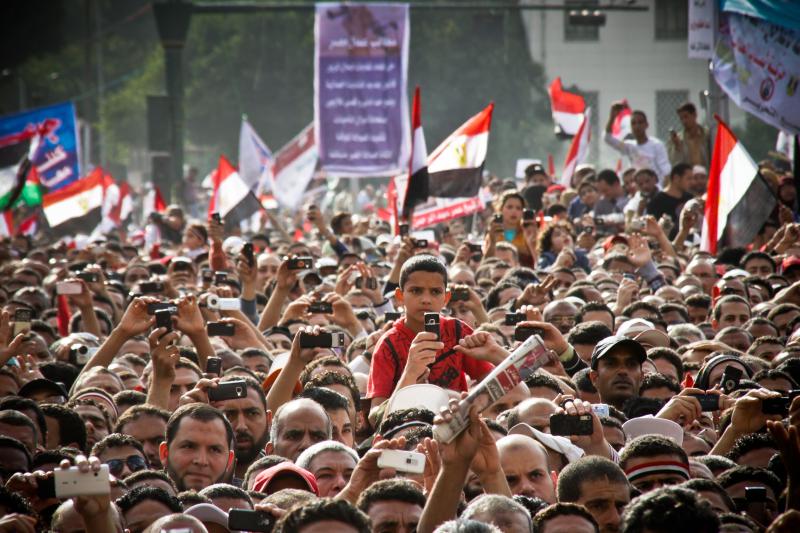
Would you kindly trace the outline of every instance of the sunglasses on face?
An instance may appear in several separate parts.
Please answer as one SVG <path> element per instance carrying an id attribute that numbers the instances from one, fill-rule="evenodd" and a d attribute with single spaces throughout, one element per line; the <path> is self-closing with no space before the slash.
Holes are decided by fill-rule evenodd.
<path id="1" fill-rule="evenodd" d="M 124 459 L 112 459 L 105 462 L 109 468 L 109 472 L 116 477 L 122 472 L 126 464 L 131 472 L 135 472 L 147 468 L 147 464 L 145 459 L 138 455 L 132 455 Z"/>

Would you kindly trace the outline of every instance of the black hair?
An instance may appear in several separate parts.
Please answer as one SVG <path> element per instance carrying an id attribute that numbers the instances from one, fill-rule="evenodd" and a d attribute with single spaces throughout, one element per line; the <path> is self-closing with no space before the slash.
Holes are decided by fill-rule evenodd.
<path id="1" fill-rule="evenodd" d="M 684 323 L 690 323 L 688 312 L 685 305 L 678 303 L 666 303 L 658 307 L 659 312 L 662 316 L 666 313 L 671 312 L 677 312 L 680 316 Z"/>
<path id="2" fill-rule="evenodd" d="M 40 407 L 45 417 L 50 417 L 56 420 L 58 424 L 58 444 L 63 446 L 72 443 L 77 444 L 81 452 L 87 452 L 87 436 L 85 424 L 78 413 L 74 409 L 58 404 L 42 404 Z"/>
<path id="3" fill-rule="evenodd" d="M 580 487 L 582 483 L 604 479 L 613 484 L 619 484 L 630 487 L 627 477 L 621 468 L 615 463 L 604 457 L 589 455 L 580 458 L 566 465 L 559 475 L 557 482 L 557 494 L 559 502 L 578 502 L 581 498 L 581 491 Z"/>
<path id="4" fill-rule="evenodd" d="M 597 321 L 580 322 L 580 319 L 575 318 L 578 323 L 568 332 L 567 341 L 570 345 L 580 344 L 591 345 L 595 345 L 603 339 L 610 337 L 613 333 L 607 326 L 601 322 Z"/>
<path id="5" fill-rule="evenodd" d="M 665 404 L 666 402 L 663 400 L 655 398 L 646 398 L 639 396 L 634 396 L 625 401 L 622 407 L 622 411 L 628 419 L 638 418 L 638 417 L 657 414 Z"/>
<path id="6" fill-rule="evenodd" d="M 620 178 L 614 170 L 610 169 L 602 169 L 597 175 L 597 181 L 602 181 L 606 183 L 611 186 L 620 183 Z"/>
<path id="7" fill-rule="evenodd" d="M 692 294 L 686 298 L 684 303 L 688 307 L 695 307 L 702 308 L 708 310 L 710 309 L 712 304 L 712 300 L 710 296 L 705 294 Z"/>
<path id="8" fill-rule="evenodd" d="M 706 455 L 693 457 L 693 459 L 703 464 L 709 468 L 715 476 L 717 476 L 724 471 L 737 466 L 736 463 L 724 456 L 708 454 Z"/>
<path id="9" fill-rule="evenodd" d="M 794 378 L 787 372 L 783 370 L 773 369 L 768 369 L 764 370 L 761 370 L 754 374 L 752 378 L 753 381 L 757 382 L 762 379 L 784 379 L 788 381 L 791 389 L 797 389 L 798 385 Z"/>
<path id="10" fill-rule="evenodd" d="M 538 372 L 534 372 L 525 380 L 525 384 L 530 388 L 537 387 L 544 387 L 554 391 L 557 395 L 562 393 L 562 391 L 557 380 L 550 375 Z"/>
<path id="11" fill-rule="evenodd" d="M 47 431 L 47 427 L 44 414 L 39 404 L 33 400 L 28 398 L 16 396 L 8 396 L 0 400 L 0 411 L 9 410 L 13 410 L 18 411 L 24 414 L 25 411 L 33 411 L 35 418 L 35 423 L 41 436 L 42 441 L 46 441 Z"/>
<path id="12" fill-rule="evenodd" d="M 304 526 L 323 521 L 336 521 L 345 523 L 353 527 L 359 533 L 371 533 L 370 522 L 367 516 L 350 503 L 344 500 L 335 500 L 328 498 L 320 498 L 293 508 L 278 521 L 273 529 L 273 533 L 293 533 L 301 530 Z"/>
<path id="13" fill-rule="evenodd" d="M 520 288 L 518 284 L 510 281 L 501 281 L 488 292 L 484 299 L 484 306 L 487 310 L 491 310 L 499 306 L 500 296 L 503 291 L 512 288 Z"/>
<path id="14" fill-rule="evenodd" d="M 174 513 L 181 513 L 183 509 L 180 502 L 177 497 L 170 494 L 162 488 L 149 486 L 142 486 L 130 490 L 114 501 L 122 514 L 126 513 L 141 502 L 148 500 L 156 501 L 164 505 Z"/>
<path id="15" fill-rule="evenodd" d="M 240 499 L 248 502 L 252 510 L 254 501 L 253 500 L 246 490 L 226 483 L 216 483 L 202 489 L 198 492 L 201 496 L 205 496 L 211 499 L 220 498 Z"/>
<path id="16" fill-rule="evenodd" d="M 124 427 L 127 423 L 136 421 L 143 416 L 151 416 L 161 418 L 163 421 L 168 422 L 171 414 L 167 411 L 150 404 L 145 404 L 143 405 L 136 405 L 125 411 L 119 418 L 114 431 L 118 433 L 124 433 Z"/>
<path id="17" fill-rule="evenodd" d="M 34 471 L 45 465 L 52 464 L 58 465 L 64 459 L 72 460 L 75 457 L 62 449 L 52 449 L 50 450 L 42 450 L 35 453 L 32 458 L 31 469 Z"/>
<path id="18" fill-rule="evenodd" d="M 643 310 L 648 312 L 651 316 L 655 316 L 659 320 L 664 320 L 658 308 L 654 305 L 644 301 L 637 301 L 630 304 L 623 309 L 621 315 L 629 317 L 633 317 L 633 313 Z"/>
<path id="19" fill-rule="evenodd" d="M 720 486 L 717 482 L 709 479 L 699 478 L 693 478 L 676 486 L 699 492 L 703 491 L 716 493 L 725 503 L 728 508 L 731 512 L 736 512 L 736 508 L 735 504 L 724 488 Z"/>
<path id="20" fill-rule="evenodd" d="M 410 481 L 405 479 L 393 478 L 395 479 L 387 479 L 375 482 L 360 494 L 356 506 L 363 512 L 368 514 L 371 506 L 376 502 L 395 501 L 417 505 L 421 508 L 425 508 L 426 497 L 417 485 Z"/>
<path id="21" fill-rule="evenodd" d="M 645 391 L 650 389 L 665 388 L 676 394 L 681 393 L 681 388 L 679 384 L 672 379 L 660 373 L 653 373 L 649 374 L 646 374 L 642 379 L 639 390 L 640 396 Z"/>
<path id="22" fill-rule="evenodd" d="M 326 371 L 309 379 L 304 388 L 315 387 L 324 387 L 336 384 L 345 386 L 349 389 L 351 397 L 348 399 L 356 409 L 360 404 L 360 393 L 353 377 L 349 375 L 344 375 L 338 372 L 332 371 Z"/>
<path id="23" fill-rule="evenodd" d="M 192 403 L 178 408 L 170 417 L 167 423 L 166 432 L 166 441 L 168 446 L 172 443 L 178 431 L 181 422 L 185 417 L 204 422 L 211 422 L 218 419 L 223 423 L 226 433 L 226 442 L 230 449 L 234 442 L 234 431 L 229 421 L 221 411 L 207 404 L 197 403 Z"/>
<path id="24" fill-rule="evenodd" d="M 676 164 L 671 168 L 670 175 L 670 179 L 681 176 L 685 173 L 692 170 L 692 165 L 685 163 L 681 162 Z"/>
<path id="25" fill-rule="evenodd" d="M 177 488 L 174 481 L 172 479 L 164 470 L 144 469 L 132 473 L 122 480 L 129 486 L 140 481 L 155 480 L 160 480 L 165 482 L 172 487 L 173 491 L 177 494 Z"/>
<path id="26" fill-rule="evenodd" d="M 709 503 L 694 491 L 674 486 L 660 488 L 647 493 L 633 500 L 626 508 L 622 517 L 621 532 L 628 533 L 647 531 L 655 533 L 667 533 L 675 531 L 691 531 L 695 533 L 716 533 L 719 529 L 720 523 L 719 519 Z"/>
<path id="27" fill-rule="evenodd" d="M 258 381 L 253 378 L 245 376 L 225 376 L 220 379 L 220 383 L 225 383 L 233 381 L 244 381 L 247 389 L 254 391 L 258 397 L 265 411 L 267 407 L 266 397 L 263 389 Z"/>
<path id="28" fill-rule="evenodd" d="M 613 311 L 606 304 L 599 302 L 587 302 L 580 308 L 578 313 L 576 316 L 576 322 L 579 326 L 583 322 L 584 316 L 589 312 L 607 312 L 611 316 L 611 320 L 612 324 L 613 324 L 616 317 Z"/>
<path id="29" fill-rule="evenodd" d="M 777 452 L 778 447 L 773 437 L 767 433 L 749 433 L 737 438 L 726 455 L 727 458 L 738 464 L 744 455 L 752 451 L 768 448 L 771 448 Z"/>
<path id="30" fill-rule="evenodd" d="M 30 429 L 33 435 L 34 448 L 36 448 L 39 443 L 38 435 L 36 425 L 29 417 L 22 413 L 22 412 L 10 409 L 6 409 L 1 411 L 0 412 L 0 423 L 1 423 L 16 427 L 24 427 Z"/>
<path id="31" fill-rule="evenodd" d="M 304 368 L 299 378 L 300 383 L 304 385 L 307 383 L 310 378 L 312 372 L 316 369 L 323 366 L 334 366 L 346 370 L 347 374 L 352 375 L 352 371 L 347 366 L 340 358 L 335 355 L 328 355 L 330 356 L 325 356 L 315 359 L 307 364 Z M 351 346 L 357 342 L 355 339 L 351 344 Z M 364 348 L 367 346 L 364 343 Z"/>
<path id="32" fill-rule="evenodd" d="M 297 397 L 308 398 L 318 403 L 327 411 L 344 410 L 348 410 L 350 402 L 347 398 L 334 390 L 322 387 L 316 387 L 309 384 L 304 389 Z"/>
<path id="33" fill-rule="evenodd" d="M 144 393 L 134 390 L 124 390 L 117 393 L 113 396 L 114 403 L 119 407 L 127 406 L 130 407 L 137 405 L 142 405 L 146 403 L 147 397 Z"/>
<path id="34" fill-rule="evenodd" d="M 499 423 L 495 420 L 489 419 L 483 419 L 484 422 L 490 430 L 505 436 L 508 435 L 508 429 Z"/>
<path id="35" fill-rule="evenodd" d="M 688 464 L 688 457 L 685 451 L 673 441 L 665 437 L 658 435 L 644 435 L 634 439 L 627 443 L 620 456 L 619 464 L 622 469 L 626 471 L 627 461 L 631 458 L 643 458 L 652 457 L 660 455 L 673 455 L 679 457 L 683 463 Z"/>
<path id="36" fill-rule="evenodd" d="M 4 485 L 0 485 L 0 506 L 5 510 L 7 514 L 21 514 L 38 518 L 38 515 L 28 499 L 17 493 L 9 491 Z"/>
<path id="37" fill-rule="evenodd" d="M 655 361 L 660 359 L 665 360 L 675 368 L 680 383 L 683 380 L 685 372 L 683 362 L 682 360 L 676 351 L 670 348 L 664 347 L 654 347 L 647 350 L 647 355 L 648 359 Z"/>
<path id="38" fill-rule="evenodd" d="M 92 447 L 91 454 L 98 457 L 107 450 L 111 448 L 118 448 L 128 446 L 132 447 L 139 451 L 142 457 L 146 457 L 142 444 L 136 439 L 129 435 L 121 433 L 111 433 L 99 441 Z"/>
<path id="39" fill-rule="evenodd" d="M 0 448 L 13 448 L 21 452 L 25 455 L 27 463 L 27 467 L 24 471 L 29 472 L 30 470 L 32 459 L 31 455 L 27 447 L 23 443 L 16 439 L 8 436 L 0 435 Z"/>
<path id="40" fill-rule="evenodd" d="M 772 490 L 776 498 L 781 494 L 782 486 L 778 477 L 768 469 L 745 466 L 741 465 L 727 470 L 717 477 L 717 481 L 725 490 L 731 486 L 742 482 L 753 481 L 762 483 Z"/>
<path id="41" fill-rule="evenodd" d="M 769 262 L 772 268 L 773 274 L 777 269 L 777 264 L 773 257 L 768 253 L 756 250 L 754 250 L 747 253 L 742 257 L 740 262 L 743 269 L 746 269 L 746 265 L 750 260 L 755 259 L 760 259 Z"/>
<path id="42" fill-rule="evenodd" d="M 196 490 L 187 490 L 178 493 L 176 497 L 179 501 L 184 511 L 195 505 L 203 503 L 214 505 L 213 504 L 212 500 L 206 496 L 202 496 Z"/>
<path id="43" fill-rule="evenodd" d="M 405 451 L 415 451 L 417 445 L 424 441 L 425 438 L 433 438 L 432 426 L 418 426 L 414 427 L 411 427 L 405 435 L 406 442 Z"/>
<path id="44" fill-rule="evenodd" d="M 589 376 L 591 369 L 587 367 L 582 369 L 575 373 L 572 377 L 576 385 L 579 392 L 589 393 L 593 393 L 593 394 L 598 392 L 596 388 L 592 382 Z"/>
<path id="45" fill-rule="evenodd" d="M 425 272 L 441 274 L 443 281 L 443 285 L 446 289 L 448 282 L 448 276 L 446 267 L 437 259 L 434 256 L 426 254 L 412 256 L 412 257 L 405 261 L 401 269 L 399 286 L 403 291 L 411 273 L 418 272 Z"/>
<path id="46" fill-rule="evenodd" d="M 573 503 L 566 503 L 558 502 L 550 505 L 537 513 L 533 518 L 533 531 L 536 533 L 541 533 L 545 530 L 547 521 L 560 516 L 577 516 L 586 519 L 589 523 L 593 525 L 595 529 L 595 533 L 599 533 L 599 527 L 594 517 L 584 506 Z"/>
<path id="47" fill-rule="evenodd" d="M 724 304 L 731 303 L 740 303 L 745 304 L 750 310 L 750 303 L 742 297 L 738 295 L 733 294 L 729 294 L 722 297 L 718 299 L 714 305 L 712 315 L 715 320 L 719 321 L 722 313 L 722 308 Z"/>
<path id="48" fill-rule="evenodd" d="M 540 498 L 518 494 L 511 496 L 513 500 L 521 505 L 529 511 L 532 518 L 540 511 L 547 507 L 549 504 Z"/>

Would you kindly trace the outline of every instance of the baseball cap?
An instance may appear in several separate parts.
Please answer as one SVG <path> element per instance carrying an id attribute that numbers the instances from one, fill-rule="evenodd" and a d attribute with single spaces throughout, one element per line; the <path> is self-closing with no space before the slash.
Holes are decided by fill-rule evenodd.
<path id="1" fill-rule="evenodd" d="M 210 524 L 215 524 L 221 526 L 227 530 L 228 526 L 228 514 L 218 507 L 214 505 L 206 503 L 200 503 L 189 508 L 183 513 L 197 519 L 205 525 Z"/>
<path id="2" fill-rule="evenodd" d="M 548 175 L 543 165 L 539 163 L 534 163 L 525 168 L 525 172 L 526 176 L 532 176 L 537 174 L 541 174 Z"/>
<path id="3" fill-rule="evenodd" d="M 435 413 L 439 412 L 440 408 L 448 404 L 450 397 L 448 393 L 442 388 L 438 386 L 430 384 L 414 384 L 395 391 L 386 408 L 386 414 L 403 409 L 416 408 L 425 408 Z"/>
<path id="4" fill-rule="evenodd" d="M 596 370 L 600 359 L 611 352 L 617 349 L 622 349 L 627 350 L 636 355 L 641 363 L 645 361 L 646 357 L 646 352 L 640 343 L 633 339 L 620 335 L 614 335 L 605 338 L 598 342 L 591 356 L 591 368 Z"/>
<path id="5" fill-rule="evenodd" d="M 800 257 L 796 256 L 791 256 L 786 258 L 782 261 L 781 268 L 781 272 L 785 272 L 791 268 L 800 266 Z"/>
<path id="6" fill-rule="evenodd" d="M 624 336 L 649 345 L 653 347 L 670 347 L 670 342 L 668 335 L 661 331 L 656 329 L 654 324 L 647 320 L 639 318 L 634 318 L 627 321 L 620 325 L 617 331 L 617 335 Z"/>
<path id="7" fill-rule="evenodd" d="M 614 245 L 619 244 L 623 244 L 627 246 L 628 242 L 627 238 L 623 235 L 619 234 L 615 234 L 607 237 L 602 245 L 604 252 L 608 252 Z"/>
<path id="8" fill-rule="evenodd" d="M 50 396 L 62 396 L 66 399 L 69 395 L 64 386 L 54 381 L 44 378 L 40 378 L 29 381 L 19 389 L 18 396 L 23 397 L 27 397 L 38 392 L 43 391 L 49 393 Z"/>
<path id="9" fill-rule="evenodd" d="M 293 476 L 303 481 L 307 487 L 308 491 L 318 496 L 319 492 L 316 480 L 312 473 L 290 462 L 286 461 L 278 464 L 258 474 L 255 480 L 253 490 L 270 495 L 269 485 L 277 478 L 283 476 Z"/>

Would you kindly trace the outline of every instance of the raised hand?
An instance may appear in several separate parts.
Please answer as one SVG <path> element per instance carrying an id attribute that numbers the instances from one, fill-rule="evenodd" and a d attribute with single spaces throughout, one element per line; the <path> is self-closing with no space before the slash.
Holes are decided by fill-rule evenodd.
<path id="1" fill-rule="evenodd" d="M 147 314 L 147 304 L 159 302 L 156 298 L 148 297 L 136 297 L 129 305 L 125 311 L 117 327 L 126 337 L 131 337 L 142 334 L 151 328 L 155 322 L 155 317 Z"/>

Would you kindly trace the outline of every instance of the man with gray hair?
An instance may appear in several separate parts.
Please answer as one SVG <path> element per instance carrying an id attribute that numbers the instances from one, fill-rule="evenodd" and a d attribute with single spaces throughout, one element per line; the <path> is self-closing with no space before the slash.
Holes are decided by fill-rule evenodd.
<path id="1" fill-rule="evenodd" d="M 327 440 L 313 445 L 301 453 L 295 461 L 296 465 L 311 472 L 316 478 L 320 497 L 335 497 L 347 484 L 358 462 L 358 456 L 354 450 L 337 441 Z"/>
<path id="2" fill-rule="evenodd" d="M 532 521 L 530 514 L 523 506 L 507 496 L 492 494 L 486 494 L 477 498 L 470 503 L 461 515 L 462 518 L 493 524 L 505 533 L 526 533 L 531 531 Z"/>
<path id="3" fill-rule="evenodd" d="M 273 424 L 270 430 L 270 441 L 266 444 L 265 451 L 267 455 L 279 455 L 295 462 L 300 454 L 315 443 L 331 439 L 332 435 L 332 425 L 329 417 L 323 407 L 313 400 L 302 398 L 288 402 L 280 407 L 275 413 Z"/>

